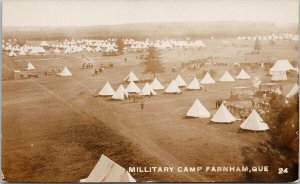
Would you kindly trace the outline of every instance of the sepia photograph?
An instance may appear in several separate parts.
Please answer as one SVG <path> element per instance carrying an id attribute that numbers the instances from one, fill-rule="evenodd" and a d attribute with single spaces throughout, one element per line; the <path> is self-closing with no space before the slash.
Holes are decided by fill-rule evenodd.
<path id="1" fill-rule="evenodd" d="M 294 182 L 298 180 L 299 130 L 299 4 L 297 0 L 93 0 L 2 0 L 2 90 L 1 181 L 17 183 L 34 182 L 191 182 L 235 182 L 239 183 L 266 182 Z"/>

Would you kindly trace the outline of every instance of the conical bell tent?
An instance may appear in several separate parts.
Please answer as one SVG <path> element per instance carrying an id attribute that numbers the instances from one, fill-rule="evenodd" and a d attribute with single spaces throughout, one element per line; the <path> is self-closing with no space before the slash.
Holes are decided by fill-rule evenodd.
<path id="1" fill-rule="evenodd" d="M 173 80 L 172 80 L 170 84 L 168 86 L 165 91 L 167 93 L 181 93 L 181 91 L 179 87 L 178 87 L 176 82 Z"/>
<path id="2" fill-rule="evenodd" d="M 131 176 L 129 172 L 119 165 L 104 155 L 102 154 L 99 160 L 87 178 L 79 180 L 81 181 L 79 182 L 136 182 L 136 180 Z"/>
<path id="3" fill-rule="evenodd" d="M 159 81 L 156 77 L 151 84 L 152 85 L 150 85 L 153 90 L 163 90 L 164 88 L 164 87 Z"/>
<path id="4" fill-rule="evenodd" d="M 127 93 L 125 88 L 124 88 L 122 84 L 121 84 L 112 97 L 112 99 L 117 100 L 123 100 L 128 97 L 128 93 Z"/>
<path id="5" fill-rule="evenodd" d="M 208 118 L 210 117 L 210 113 L 209 112 L 202 104 L 199 100 L 200 99 L 196 99 L 191 107 L 188 111 L 186 115 L 187 117 L 204 118 Z"/>
<path id="6" fill-rule="evenodd" d="M 130 93 L 140 93 L 141 90 L 140 89 L 132 80 L 128 85 L 126 89 L 127 92 Z"/>
<path id="7" fill-rule="evenodd" d="M 124 78 L 124 81 L 131 82 L 135 82 L 139 81 L 139 80 L 135 74 L 134 74 L 132 70 L 128 75 L 128 76 Z"/>
<path id="8" fill-rule="evenodd" d="M 187 89 L 194 90 L 202 89 L 201 88 L 201 86 L 197 78 L 195 76 L 191 83 L 187 86 Z"/>
<path id="9" fill-rule="evenodd" d="M 31 62 L 29 62 L 27 66 L 27 71 L 34 70 L 35 70 L 35 68 Z"/>
<path id="10" fill-rule="evenodd" d="M 65 77 L 72 76 L 72 74 L 68 68 L 67 67 L 66 65 L 63 70 L 59 73 L 56 73 L 59 75 Z"/>
<path id="11" fill-rule="evenodd" d="M 106 84 L 104 86 L 98 94 L 101 96 L 112 96 L 116 93 L 115 92 L 109 83 L 110 82 L 106 82 Z"/>
<path id="12" fill-rule="evenodd" d="M 178 87 L 183 87 L 187 86 L 187 84 L 180 75 L 178 75 L 175 80 L 176 83 Z"/>
<path id="13" fill-rule="evenodd" d="M 227 70 L 219 80 L 221 82 L 234 82 L 235 80 L 234 79 L 228 71 Z"/>
<path id="14" fill-rule="evenodd" d="M 207 72 L 203 78 L 200 82 L 200 84 L 215 84 L 215 80 L 211 77 L 209 73 Z"/>
<path id="15" fill-rule="evenodd" d="M 216 123 L 229 123 L 233 122 L 237 120 L 228 110 L 224 104 L 222 103 L 221 105 L 211 120 L 212 121 Z"/>
<path id="16" fill-rule="evenodd" d="M 269 128 L 269 127 L 258 114 L 255 109 L 253 109 L 249 116 L 247 118 L 240 126 L 240 128 L 247 130 L 257 131 L 261 131 L 268 130 Z"/>
<path id="17" fill-rule="evenodd" d="M 157 95 L 156 93 L 151 87 L 147 82 L 141 91 L 139 95 L 144 96 Z"/>
<path id="18" fill-rule="evenodd" d="M 243 80 L 250 79 L 251 78 L 247 72 L 243 69 L 242 69 L 236 78 L 237 79 Z"/>

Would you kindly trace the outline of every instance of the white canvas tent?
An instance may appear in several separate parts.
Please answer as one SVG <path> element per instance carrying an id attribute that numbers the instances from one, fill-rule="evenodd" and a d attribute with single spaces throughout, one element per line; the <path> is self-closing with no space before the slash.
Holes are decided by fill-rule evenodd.
<path id="1" fill-rule="evenodd" d="M 113 96 L 115 93 L 114 89 L 113 89 L 109 83 L 110 82 L 106 82 L 106 83 L 103 88 L 102 88 L 98 94 L 101 96 Z"/>
<path id="2" fill-rule="evenodd" d="M 270 68 L 270 75 L 274 75 L 276 72 L 280 72 L 284 71 L 285 72 L 291 70 L 295 69 L 294 68 L 290 63 L 288 60 L 277 60 L 275 64 L 274 63 L 273 67 Z"/>
<path id="3" fill-rule="evenodd" d="M 197 78 L 195 76 L 191 83 L 187 86 L 187 90 L 188 89 L 194 90 L 201 89 L 201 86 Z"/>
<path id="4" fill-rule="evenodd" d="M 13 50 L 9 53 L 10 58 L 11 57 L 16 57 L 17 56 Z"/>
<path id="5" fill-rule="evenodd" d="M 233 122 L 237 120 L 228 110 L 224 104 L 222 103 L 221 105 L 211 120 L 212 121 L 218 123 L 229 123 Z"/>
<path id="6" fill-rule="evenodd" d="M 176 82 L 173 80 L 172 80 L 170 84 L 168 86 L 165 91 L 167 93 L 181 93 L 181 91 L 179 87 L 178 87 Z"/>
<path id="7" fill-rule="evenodd" d="M 207 72 L 203 78 L 200 82 L 200 84 L 215 84 L 215 80 L 211 77 L 209 73 Z"/>
<path id="8" fill-rule="evenodd" d="M 253 109 L 249 116 L 247 118 L 240 126 L 240 128 L 248 130 L 257 131 L 263 131 L 269 129 L 268 125 L 267 124 L 263 122 L 263 120 L 256 111 L 257 110 Z"/>
<path id="9" fill-rule="evenodd" d="M 117 100 L 123 100 L 128 97 L 128 94 L 122 84 L 121 84 L 112 97 L 112 99 Z"/>
<path id="10" fill-rule="evenodd" d="M 87 178 L 79 180 L 81 181 L 79 182 L 136 182 L 136 180 L 132 177 L 128 171 L 127 171 L 122 167 L 113 161 L 109 159 L 109 158 L 102 154 L 99 160 L 94 168 Z"/>
<path id="11" fill-rule="evenodd" d="M 140 93 L 141 90 L 140 89 L 134 82 L 135 81 L 131 81 L 128 85 L 126 89 L 127 92 L 130 93 Z"/>
<path id="12" fill-rule="evenodd" d="M 223 75 L 219 80 L 219 81 L 224 82 L 234 82 L 235 80 L 234 79 L 228 71 L 226 71 Z"/>
<path id="13" fill-rule="evenodd" d="M 152 85 L 150 85 L 153 90 L 163 90 L 164 88 L 164 86 L 159 82 L 157 78 L 155 78 L 151 84 Z"/>
<path id="14" fill-rule="evenodd" d="M 67 76 L 72 76 L 72 74 L 68 68 L 67 67 L 66 65 L 63 70 L 59 73 L 57 73 L 58 75 L 66 77 Z"/>
<path id="15" fill-rule="evenodd" d="M 242 69 L 236 78 L 237 79 L 243 79 L 241 80 L 250 79 L 251 78 L 247 72 L 243 69 Z"/>
<path id="16" fill-rule="evenodd" d="M 187 84 L 180 75 L 178 75 L 175 80 L 176 83 L 178 87 L 183 87 L 187 86 Z"/>
<path id="17" fill-rule="evenodd" d="M 210 113 L 209 112 L 202 104 L 198 99 L 196 99 L 191 107 L 188 111 L 186 115 L 186 116 L 190 117 L 203 118 L 208 118 L 210 117 Z"/>
<path id="18" fill-rule="evenodd" d="M 275 72 L 272 72 L 273 76 L 272 74 L 271 80 L 274 81 L 283 81 L 287 80 L 287 78 L 286 71 L 279 71 Z"/>
<path id="19" fill-rule="evenodd" d="M 128 77 L 127 75 L 124 79 L 124 81 L 131 82 L 135 82 L 139 80 L 135 74 L 134 74 L 132 70 L 128 75 Z"/>
<path id="20" fill-rule="evenodd" d="M 35 68 L 31 62 L 30 61 L 27 65 L 27 71 L 31 70 L 35 70 Z"/>
<path id="21" fill-rule="evenodd" d="M 151 87 L 147 82 L 141 91 L 139 95 L 144 96 L 157 95 L 156 93 Z"/>
<path id="22" fill-rule="evenodd" d="M 296 83 L 286 96 L 286 98 L 289 98 L 299 93 L 299 85 Z"/>

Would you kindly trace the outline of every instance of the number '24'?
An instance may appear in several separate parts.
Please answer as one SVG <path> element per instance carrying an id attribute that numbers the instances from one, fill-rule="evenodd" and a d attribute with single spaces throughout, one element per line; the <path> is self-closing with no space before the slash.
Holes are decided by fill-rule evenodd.
<path id="1" fill-rule="evenodd" d="M 288 173 L 288 168 L 279 168 L 278 170 L 278 174 L 283 174 Z"/>

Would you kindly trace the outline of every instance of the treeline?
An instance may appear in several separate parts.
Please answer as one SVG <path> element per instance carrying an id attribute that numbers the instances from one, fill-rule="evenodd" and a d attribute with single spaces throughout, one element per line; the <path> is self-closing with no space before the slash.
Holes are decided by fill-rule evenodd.
<path id="1" fill-rule="evenodd" d="M 3 38 L 6 39 L 11 38 L 31 40 L 61 40 L 66 38 L 71 39 L 83 38 L 96 39 L 119 38 L 131 38 L 139 40 L 143 40 L 147 38 L 152 39 L 188 39 L 186 38 L 195 39 L 202 39 L 209 38 L 212 36 L 222 38 L 244 35 L 248 35 L 278 33 L 286 32 L 297 33 L 297 25 L 284 25 L 280 26 L 267 22 L 249 22 L 227 21 L 223 21 L 219 22 L 189 22 L 181 23 L 183 22 L 169 23 L 149 23 L 127 24 L 118 25 L 100 26 L 65 27 L 3 27 Z"/>

